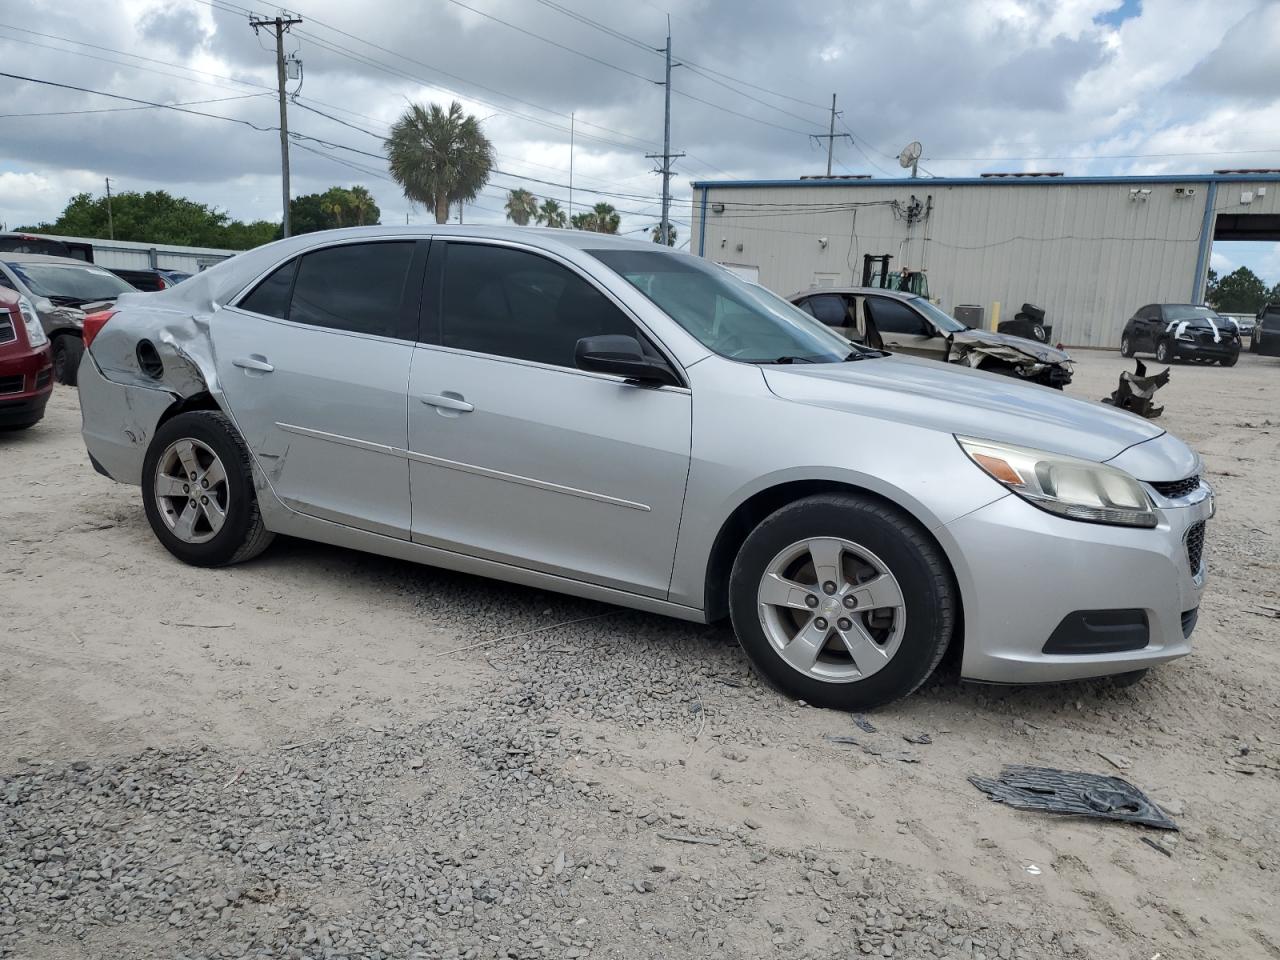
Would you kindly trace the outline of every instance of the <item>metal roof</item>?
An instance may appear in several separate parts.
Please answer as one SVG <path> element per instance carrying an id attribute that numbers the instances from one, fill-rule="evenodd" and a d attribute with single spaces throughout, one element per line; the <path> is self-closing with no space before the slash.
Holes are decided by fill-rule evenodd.
<path id="1" fill-rule="evenodd" d="M 1237 174 L 1201 173 L 1180 175 L 1089 176 L 1064 176 L 942 177 L 842 179 L 834 178 L 735 180 L 714 180 L 694 181 L 691 188 L 834 187 L 864 188 L 874 187 L 979 186 L 999 188 L 1045 185 L 1057 186 L 1066 185 L 1216 183 L 1272 183 L 1280 178 L 1280 174 Z"/>

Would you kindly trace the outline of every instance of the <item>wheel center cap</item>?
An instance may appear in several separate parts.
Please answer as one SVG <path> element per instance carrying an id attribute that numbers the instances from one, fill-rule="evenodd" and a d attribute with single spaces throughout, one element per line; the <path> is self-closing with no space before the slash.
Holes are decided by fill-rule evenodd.
<path id="1" fill-rule="evenodd" d="M 841 611 L 841 602 L 834 597 L 828 597 L 822 603 L 820 607 L 822 615 L 830 619 L 834 619 Z"/>

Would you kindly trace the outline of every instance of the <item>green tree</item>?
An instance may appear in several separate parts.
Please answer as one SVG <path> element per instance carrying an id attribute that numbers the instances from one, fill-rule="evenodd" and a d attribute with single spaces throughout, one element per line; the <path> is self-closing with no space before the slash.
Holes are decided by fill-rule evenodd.
<path id="1" fill-rule="evenodd" d="M 1241 313 L 1256 313 L 1267 299 L 1268 290 L 1263 280 L 1247 267 L 1240 267 L 1231 273 L 1216 280 L 1206 298 L 1214 308 L 1222 312 Z"/>
<path id="2" fill-rule="evenodd" d="M 536 197 L 526 189 L 518 188 L 509 191 L 505 207 L 507 219 L 523 227 L 538 215 L 538 203 Z"/>
<path id="3" fill-rule="evenodd" d="M 464 115 L 462 106 L 454 100 L 446 111 L 434 103 L 427 108 L 413 103 L 394 124 L 384 144 L 388 154 L 390 171 L 408 199 L 433 209 L 437 223 L 447 223 L 451 204 L 474 199 L 487 183 L 494 164 L 493 148 L 473 115 Z"/>
<path id="4" fill-rule="evenodd" d="M 583 212 L 572 216 L 570 221 L 571 225 L 574 229 L 583 230 L 593 232 L 598 232 L 596 228 L 596 219 L 594 213 L 590 212 Z"/>
<path id="5" fill-rule="evenodd" d="M 112 196 L 111 218 L 115 239 L 127 241 L 237 249 L 245 249 L 271 241 L 279 225 L 265 221 L 246 223 L 235 221 L 224 211 L 161 191 L 135 192 L 127 191 Z M 87 192 L 72 197 L 57 220 L 21 228 L 31 232 L 105 239 L 110 235 L 105 197 L 95 197 Z"/>
<path id="6" fill-rule="evenodd" d="M 290 221 L 291 231 L 294 235 L 346 226 L 374 225 L 380 221 L 380 210 L 366 188 L 359 186 L 348 188 L 334 186 L 322 193 L 303 195 L 292 199 L 290 203 Z"/>
<path id="7" fill-rule="evenodd" d="M 602 202 L 594 205 L 592 212 L 595 218 L 595 228 L 598 233 L 616 234 L 620 224 L 620 216 L 612 205 Z"/>
<path id="8" fill-rule="evenodd" d="M 535 216 L 538 223 L 551 228 L 564 228 L 567 223 L 566 213 L 554 199 L 545 199 L 538 209 Z"/>
<path id="9" fill-rule="evenodd" d="M 668 232 L 667 245 L 674 247 L 677 240 L 677 230 L 673 224 L 668 223 Z M 652 239 L 654 243 L 662 243 L 662 234 L 661 223 L 652 228 Z"/>

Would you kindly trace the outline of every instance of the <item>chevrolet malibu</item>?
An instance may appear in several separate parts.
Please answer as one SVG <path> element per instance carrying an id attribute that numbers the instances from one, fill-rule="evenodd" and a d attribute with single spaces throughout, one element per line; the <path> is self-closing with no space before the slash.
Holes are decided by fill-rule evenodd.
<path id="1" fill-rule="evenodd" d="M 1197 455 L 1178 439 L 1134 415 L 984 372 L 859 348 L 774 295 L 692 255 L 600 234 L 529 228 L 373 227 L 298 236 L 239 255 L 165 292 L 122 295 L 112 309 L 87 315 L 79 376 L 85 445 L 98 472 L 142 488 L 142 506 L 158 541 L 181 561 L 209 567 L 250 560 L 281 533 L 703 622 L 728 617 L 751 662 L 782 691 L 816 704 L 864 710 L 919 688 L 952 644 L 961 645 L 962 676 L 986 682 L 1041 682 L 1140 672 L 1188 653 L 1204 578 L 1202 548 L 1214 501 Z"/>

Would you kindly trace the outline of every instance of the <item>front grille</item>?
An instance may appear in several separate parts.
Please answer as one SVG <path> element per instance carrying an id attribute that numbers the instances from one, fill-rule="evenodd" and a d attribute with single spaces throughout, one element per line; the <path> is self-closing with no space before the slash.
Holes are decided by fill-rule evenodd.
<path id="1" fill-rule="evenodd" d="M 11 342 L 17 339 L 16 329 L 12 316 L 8 310 L 0 310 L 0 344 Z"/>
<path id="2" fill-rule="evenodd" d="M 0 395 L 8 394 L 21 393 L 24 387 L 24 378 L 21 374 L 16 376 L 0 377 Z"/>
<path id="3" fill-rule="evenodd" d="M 1177 499 L 1188 496 L 1198 490 L 1200 483 L 1199 474 L 1182 480 L 1167 482 L 1151 482 L 1151 486 L 1164 497 L 1171 499 Z"/>
<path id="4" fill-rule="evenodd" d="M 1203 520 L 1193 524 L 1188 530 L 1185 537 L 1185 541 L 1188 559 L 1192 573 L 1196 574 L 1200 572 L 1206 529 L 1206 524 Z"/>
<path id="5" fill-rule="evenodd" d="M 46 369 L 37 374 L 35 390 L 43 389 L 51 382 L 52 370 Z"/>

